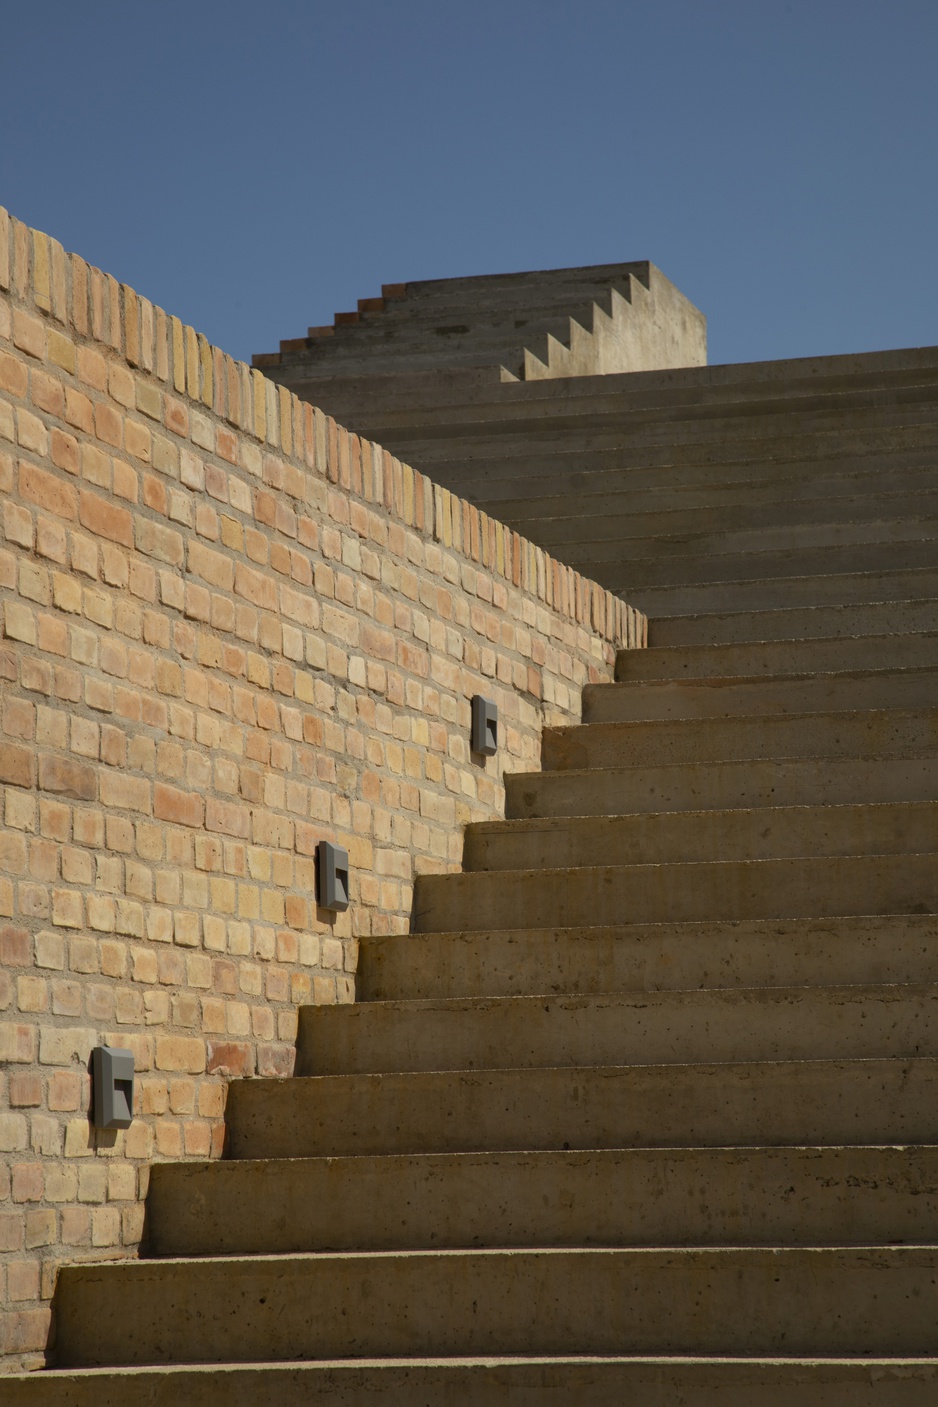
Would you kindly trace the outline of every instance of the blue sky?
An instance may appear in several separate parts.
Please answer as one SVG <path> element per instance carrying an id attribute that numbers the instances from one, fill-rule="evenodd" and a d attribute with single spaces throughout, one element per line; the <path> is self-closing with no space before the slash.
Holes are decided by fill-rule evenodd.
<path id="1" fill-rule="evenodd" d="M 708 314 L 713 363 L 938 343 L 938 3 L 924 0 L 468 0 L 223 0 L 48 0 L 0 7 L 0 203 L 190 322 L 227 350 L 246 359 L 379 292 L 382 282 L 649 258 Z"/>

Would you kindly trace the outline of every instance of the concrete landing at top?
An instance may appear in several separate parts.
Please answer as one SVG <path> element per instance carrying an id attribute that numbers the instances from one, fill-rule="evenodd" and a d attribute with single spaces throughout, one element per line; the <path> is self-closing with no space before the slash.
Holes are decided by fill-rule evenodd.
<path id="1" fill-rule="evenodd" d="M 307 336 L 282 342 L 278 353 L 256 355 L 253 363 L 275 379 L 314 399 L 299 383 L 372 375 L 491 367 L 503 380 L 527 380 L 704 365 L 706 361 L 706 319 L 655 266 L 646 261 L 541 271 L 384 285 L 381 298 L 360 299 L 357 312 L 339 313 L 331 326 L 309 328 Z"/>

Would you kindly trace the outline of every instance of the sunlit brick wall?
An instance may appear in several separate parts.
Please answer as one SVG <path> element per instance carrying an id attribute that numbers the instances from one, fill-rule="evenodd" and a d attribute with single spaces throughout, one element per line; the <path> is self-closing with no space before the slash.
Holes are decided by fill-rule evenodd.
<path id="1" fill-rule="evenodd" d="M 458 866 L 465 821 L 502 815 L 502 771 L 537 768 L 543 722 L 577 718 L 582 683 L 611 677 L 616 647 L 644 643 L 644 618 L 609 594 L 216 348 L 138 295 L 0 211 L 0 1062 L 0 1341 L 8 1366 L 35 1363 L 46 1342 L 55 1266 L 63 1258 L 135 1253 L 140 1240 L 149 1160 L 221 1154 L 226 1077 L 290 1073 L 298 1004 L 353 1000 L 358 934 L 408 928 L 414 873 Z M 89 1124 L 89 1051 L 100 1042 L 132 1048 L 139 1073 L 136 1118 L 127 1132 L 95 1135 Z M 314 851 L 323 837 L 348 847 L 353 868 L 351 909 L 334 919 L 314 906 Z M 469 755 L 470 696 L 481 691 L 496 697 L 506 726 L 500 755 L 483 766 Z"/>

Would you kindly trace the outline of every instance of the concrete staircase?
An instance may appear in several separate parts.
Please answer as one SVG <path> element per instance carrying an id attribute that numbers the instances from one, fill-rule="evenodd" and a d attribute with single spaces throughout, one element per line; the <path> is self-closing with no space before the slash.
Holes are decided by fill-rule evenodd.
<path id="1" fill-rule="evenodd" d="M 938 347 L 883 353 L 734 366 L 699 367 L 501 385 L 492 372 L 459 370 L 434 374 L 364 375 L 355 381 L 303 379 L 299 364 L 283 364 L 278 377 L 340 419 L 650 614 L 661 645 L 671 639 L 661 624 L 668 616 L 929 599 L 938 587 L 935 535 L 938 495 Z M 768 631 L 857 634 L 857 620 L 824 616 L 759 624 L 756 639 Z M 722 634 L 694 633 L 700 644 L 724 639 Z"/>
<path id="2" fill-rule="evenodd" d="M 531 532 L 656 611 L 650 649 L 621 655 L 617 683 L 585 690 L 583 725 L 546 730 L 542 773 L 508 778 L 507 820 L 468 828 L 463 872 L 419 880 L 413 934 L 365 940 L 357 1005 L 302 1011 L 297 1079 L 233 1083 L 228 1102 L 230 1157 L 221 1163 L 153 1167 L 147 1260 L 65 1267 L 59 1276 L 57 1371 L 4 1382 L 3 1407 L 194 1403 L 246 1407 L 317 1402 L 559 1407 L 561 1402 L 658 1407 L 934 1407 L 938 1393 L 938 567 L 929 505 L 938 486 L 938 353 L 912 352 L 799 366 L 669 373 L 635 391 L 559 381 L 530 411 L 543 386 L 502 386 L 523 428 L 491 431 L 491 403 L 480 404 L 479 455 L 470 461 L 421 424 L 435 472 L 470 473 Z M 381 409 L 412 435 L 415 409 Z"/>
<path id="3" fill-rule="evenodd" d="M 353 392 L 357 379 L 384 373 L 429 373 L 434 377 L 453 368 L 485 368 L 491 381 L 537 380 L 705 363 L 706 357 L 706 319 L 652 263 L 639 261 L 543 271 L 402 283 L 383 286 L 382 297 L 359 300 L 357 311 L 336 314 L 333 325 L 310 327 L 306 336 L 282 341 L 278 352 L 255 355 L 254 365 L 278 381 L 306 383 L 328 381 L 327 399 L 342 390 Z"/>

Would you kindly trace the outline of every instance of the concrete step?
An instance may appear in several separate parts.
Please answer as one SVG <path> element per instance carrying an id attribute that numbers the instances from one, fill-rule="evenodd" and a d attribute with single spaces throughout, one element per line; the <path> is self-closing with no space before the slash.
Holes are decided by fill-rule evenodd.
<path id="1" fill-rule="evenodd" d="M 733 674 L 734 658 L 727 659 L 728 675 L 700 675 L 661 681 L 639 679 L 585 687 L 583 701 L 584 724 L 614 722 L 716 718 L 889 708 L 894 705 L 926 707 L 938 698 L 938 668 L 880 668 L 874 651 L 867 655 L 868 668 L 825 673 L 809 673 L 810 661 L 805 661 L 805 672 L 758 677 Z M 785 663 L 795 665 L 793 649 Z M 705 669 L 707 660 L 690 660 Z M 637 657 L 646 651 L 633 651 Z"/>
<path id="2" fill-rule="evenodd" d="M 321 1401 L 346 1407 L 372 1407 L 376 1401 L 389 1401 L 400 1407 L 536 1407 L 568 1407 L 570 1402 L 589 1402 L 592 1407 L 620 1407 L 625 1400 L 647 1407 L 780 1407 L 933 1407 L 938 1387 L 938 1358 L 760 1358 L 542 1357 L 517 1357 L 434 1358 L 201 1365 L 43 1372 L 4 1378 L 5 1407 L 177 1407 L 304 1407 Z"/>
<path id="3" fill-rule="evenodd" d="M 915 569 L 933 569 L 938 552 L 930 524 L 871 525 L 871 541 L 841 544 L 835 541 L 800 547 L 720 553 L 662 551 L 660 541 L 651 553 L 646 542 L 641 556 L 629 557 L 626 544 L 611 547 L 601 543 L 581 549 L 575 543 L 553 553 L 569 565 L 626 598 L 648 614 L 655 614 L 644 605 L 644 593 L 651 588 L 700 586 L 743 581 L 894 572 Z"/>
<path id="4" fill-rule="evenodd" d="M 669 721 L 595 723 L 588 725 L 564 725 L 545 728 L 542 741 L 542 765 L 546 771 L 594 769 L 640 765 L 644 767 L 715 762 L 875 756 L 886 758 L 933 756 L 938 752 L 938 708 L 894 708 Z"/>
<path id="5" fill-rule="evenodd" d="M 934 522 L 923 520 L 862 525 L 856 531 L 848 524 L 843 533 L 833 527 L 811 540 L 767 545 L 766 550 L 754 539 L 750 549 L 719 551 L 711 544 L 678 539 L 630 540 L 611 544 L 600 542 L 555 544 L 549 549 L 555 557 L 621 595 L 630 582 L 637 592 L 646 586 L 701 584 L 754 577 L 771 578 L 865 571 L 883 572 L 911 567 L 932 567 L 938 555 Z"/>
<path id="6" fill-rule="evenodd" d="M 938 1147 L 806 1148 L 725 1148 L 550 1151 L 155 1164 L 147 1202 L 150 1257 L 293 1254 L 317 1251 L 536 1247 L 920 1244 L 938 1242 Z"/>
<path id="7" fill-rule="evenodd" d="M 907 1061 L 893 1059 L 645 1065 L 641 1066 L 404 1073 L 232 1081 L 226 1108 L 230 1156 L 234 1159 L 542 1149 L 576 1149 L 637 1147 L 917 1144 L 938 1144 L 938 1061 L 922 1057 Z"/>
<path id="8" fill-rule="evenodd" d="M 378 442 L 394 455 L 473 501 L 490 502 L 489 484 L 501 484 L 498 499 L 522 496 L 526 487 L 559 494 L 572 472 L 597 473 L 590 465 L 621 468 L 630 463 L 645 472 L 657 461 L 659 481 L 673 473 L 677 484 L 731 483 L 741 478 L 743 466 L 762 464 L 761 478 L 779 478 L 779 465 L 816 465 L 820 474 L 837 464 L 870 467 L 874 461 L 898 454 L 905 465 L 932 462 L 938 441 L 938 418 L 933 409 L 919 419 L 901 413 L 845 427 L 835 419 L 827 426 L 792 428 L 791 423 L 736 426 L 736 434 L 725 435 L 721 427 L 686 424 L 684 439 L 665 427 L 645 433 L 613 423 L 599 428 L 584 424 L 521 426 L 522 434 L 508 433 L 507 427 L 494 427 L 491 434 L 474 438 L 457 425 L 438 436 L 415 436 L 376 426 Z M 653 476 L 644 473 L 634 485 L 653 485 Z M 601 486 L 595 479 L 570 488 Z M 541 483 L 532 484 L 532 460 Z M 365 425 L 356 428 L 372 437 Z"/>
<path id="9" fill-rule="evenodd" d="M 938 601 L 937 597 L 904 601 L 888 600 L 859 604 L 796 607 L 788 609 L 746 610 L 708 614 L 694 614 L 655 618 L 649 622 L 649 643 L 652 648 L 701 647 L 757 643 L 890 635 L 899 641 L 906 635 L 930 634 L 938 631 Z"/>
<path id="10" fill-rule="evenodd" d="M 624 865 L 779 859 L 784 857 L 918 854 L 938 850 L 938 801 L 828 805 L 766 806 L 720 810 L 637 812 L 631 814 L 566 816 L 471 823 L 466 829 L 462 870 L 468 873 Z"/>
<path id="11" fill-rule="evenodd" d="M 575 443 L 561 443 L 529 453 L 524 439 L 505 438 L 488 456 L 469 443 L 460 459 L 451 461 L 426 457 L 437 482 L 462 486 L 461 491 L 475 502 L 490 505 L 494 517 L 506 518 L 505 501 L 519 501 L 522 514 L 527 504 L 571 494 L 587 499 L 608 493 L 670 497 L 672 502 L 697 493 L 705 505 L 717 496 L 731 492 L 774 493 L 787 484 L 811 497 L 812 487 L 851 478 L 868 485 L 892 483 L 894 475 L 908 475 L 910 490 L 919 482 L 932 483 L 935 445 L 866 445 L 845 451 L 834 442 L 815 445 L 810 454 L 810 439 L 787 445 L 792 452 L 784 455 L 777 441 L 764 441 L 736 446 L 703 445 L 675 448 L 666 444 L 635 448 L 615 444 L 586 452 Z"/>
<path id="12" fill-rule="evenodd" d="M 495 927 L 611 925 L 628 920 L 641 923 L 728 919 L 826 917 L 865 914 L 938 912 L 938 856 L 929 854 L 866 854 L 716 862 L 644 864 L 423 875 L 416 879 L 413 924 L 418 931 L 482 930 Z"/>
<path id="13" fill-rule="evenodd" d="M 750 363 L 665 368 L 656 370 L 565 378 L 548 390 L 539 382 L 498 387 L 498 397 L 534 408 L 540 400 L 569 399 L 587 410 L 592 399 L 600 404 L 611 396 L 666 415 L 698 403 L 710 407 L 722 402 L 729 406 L 772 399 L 797 403 L 805 396 L 834 396 L 841 391 L 860 391 L 871 400 L 894 389 L 925 385 L 936 380 L 935 350 L 927 347 L 882 353 Z M 362 387 L 373 386 L 376 406 L 424 407 L 487 404 L 496 399 L 492 374 L 441 369 L 432 379 L 407 375 L 364 377 Z"/>
<path id="14" fill-rule="evenodd" d="M 938 986 L 905 984 L 888 986 L 746 988 L 630 993 L 435 999 L 300 1008 L 296 1069 L 297 1076 L 544 1067 L 685 1063 L 689 1061 L 752 1061 L 938 1056 Z"/>
<path id="15" fill-rule="evenodd" d="M 617 766 L 506 775 L 506 814 L 509 819 L 693 811 L 739 807 L 872 804 L 928 801 L 938 793 L 938 757 L 933 746 L 931 756 L 893 757 L 846 756 L 841 758 L 767 759 L 656 766 Z"/>
<path id="16" fill-rule="evenodd" d="M 533 396 L 530 388 L 491 381 L 489 394 L 475 400 L 423 397 L 423 404 L 407 403 L 399 385 L 397 398 L 380 406 L 377 390 L 371 405 L 359 408 L 357 417 L 369 434 L 383 434 L 386 443 L 404 440 L 427 442 L 443 439 L 487 442 L 499 436 L 528 439 L 533 445 L 541 442 L 547 431 L 576 431 L 589 436 L 615 429 L 634 439 L 673 443 L 708 438 L 726 443 L 739 438 L 855 430 L 865 425 L 878 427 L 890 423 L 913 425 L 935 419 L 938 389 L 933 379 L 883 387 L 873 394 L 869 386 L 810 394 L 728 399 L 705 397 L 666 406 L 659 400 L 622 395 L 618 376 L 564 378 L 566 393 Z M 493 346 L 488 329 L 482 329 L 477 347 Z"/>
<path id="17" fill-rule="evenodd" d="M 935 599 L 938 595 L 938 568 L 930 566 L 897 569 L 850 572 L 827 571 L 804 577 L 743 578 L 730 582 L 683 584 L 656 587 L 646 586 L 627 598 L 655 621 L 670 616 L 685 616 L 689 613 L 711 613 L 782 609 L 786 610 L 879 603 L 912 599 Z"/>
<path id="18" fill-rule="evenodd" d="M 642 650 L 621 650 L 617 657 L 616 677 L 619 682 L 724 679 L 740 677 L 799 675 L 828 675 L 850 671 L 903 671 L 938 667 L 938 632 L 907 632 L 729 643 L 707 643 L 652 646 Z M 601 698 L 608 685 L 586 685 L 584 692 L 584 707 L 592 705 L 593 698 Z"/>
<path id="19" fill-rule="evenodd" d="M 355 995 L 360 1002 L 476 996 L 634 992 L 741 986 L 787 987 L 868 983 L 938 983 L 938 921 L 933 915 L 891 915 L 874 917 L 616 926 L 363 936 Z"/>
<path id="20" fill-rule="evenodd" d="M 872 399 L 894 388 L 926 384 L 935 379 L 935 349 L 917 348 L 878 353 L 767 362 L 665 368 L 660 370 L 564 378 L 545 389 L 543 382 L 512 384 L 492 390 L 499 379 L 492 369 L 438 368 L 430 379 L 424 373 L 363 371 L 358 377 L 343 377 L 339 384 L 350 389 L 350 403 L 364 409 L 414 407 L 421 410 L 430 405 L 454 407 L 490 403 L 495 395 L 527 404 L 533 411 L 539 400 L 560 398 L 583 402 L 584 397 L 606 398 L 610 395 L 662 413 L 696 403 L 711 405 L 721 401 L 732 405 L 771 398 L 796 402 L 804 395 L 834 394 L 840 390 L 861 390 Z M 388 303 L 374 323 L 410 321 L 414 285 L 408 285 L 407 314 L 400 303 Z M 463 296 L 447 305 L 453 313 L 466 313 Z M 586 304 L 593 297 L 585 290 L 580 296 Z M 339 327 L 335 341 L 350 331 Z M 445 305 L 435 303 L 434 318 Z M 429 316 L 429 303 L 419 317 Z"/>
<path id="21" fill-rule="evenodd" d="M 779 487 L 780 499 L 762 503 L 752 491 L 748 504 L 725 507 L 717 504 L 684 508 L 673 503 L 656 511 L 640 511 L 637 506 L 594 504 L 581 498 L 549 515 L 539 511 L 535 517 L 521 509 L 511 514 L 514 520 L 524 519 L 539 545 L 546 548 L 567 547 L 572 543 L 604 542 L 639 546 L 644 540 L 672 542 L 676 539 L 712 546 L 714 551 L 737 550 L 737 544 L 752 541 L 760 545 L 796 545 L 816 539 L 827 540 L 833 533 L 843 540 L 864 540 L 865 527 L 877 523 L 938 519 L 938 491 L 883 491 L 859 495 L 803 500 L 791 487 Z"/>
<path id="22" fill-rule="evenodd" d="M 498 495 L 491 502 L 496 516 L 524 516 L 530 523 L 563 518 L 567 512 L 577 518 L 595 519 L 609 515 L 627 515 L 631 520 L 704 510 L 710 514 L 730 515 L 786 509 L 796 493 L 796 504 L 811 512 L 833 512 L 836 505 L 866 504 L 878 498 L 929 496 L 938 489 L 938 470 L 933 465 L 885 469 L 882 463 L 870 472 L 861 460 L 855 469 L 818 475 L 816 465 L 781 466 L 775 478 L 687 485 L 671 484 L 659 468 L 655 472 L 656 482 L 640 486 L 633 477 L 637 472 L 633 466 L 622 466 L 620 484 L 613 466 L 591 486 L 582 486 L 572 500 L 569 493 L 541 493 L 510 498 Z"/>
<path id="23" fill-rule="evenodd" d="M 938 1246 L 901 1247 L 589 1249 L 394 1252 L 134 1261 L 65 1266 L 59 1271 L 57 1353 L 62 1366 L 252 1361 L 361 1356 L 526 1353 L 791 1354 L 860 1354 L 927 1355 L 931 1350 L 938 1299 Z"/>
<path id="24" fill-rule="evenodd" d="M 787 443 L 810 435 L 822 440 L 836 436 L 842 446 L 855 442 L 863 449 L 863 432 L 880 436 L 884 430 L 898 430 L 900 446 L 938 420 L 938 393 L 934 385 L 897 388 L 877 398 L 865 391 L 793 400 L 762 400 L 747 404 L 719 403 L 691 405 L 662 416 L 660 408 L 631 402 L 607 392 L 599 397 L 552 396 L 533 403 L 524 391 L 497 386 L 498 395 L 486 404 L 429 406 L 423 410 L 407 405 L 360 411 L 356 420 L 367 435 L 378 434 L 395 450 L 402 443 L 437 452 L 443 458 L 454 458 L 454 445 L 472 446 L 485 455 L 502 442 L 524 443 L 526 453 L 538 453 L 565 439 L 590 448 L 626 442 L 634 446 L 665 444 L 678 448 L 686 444 L 730 445 L 776 440 Z"/>

